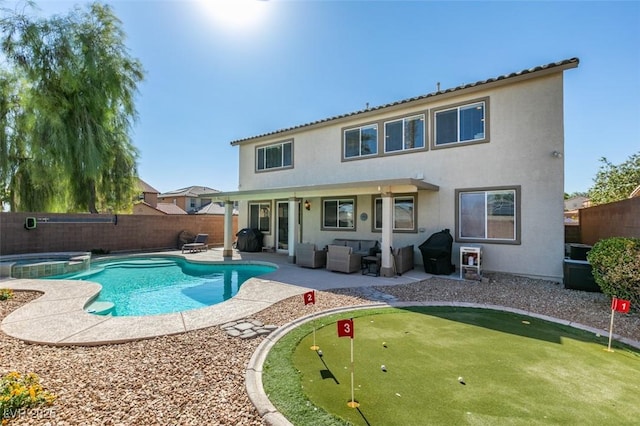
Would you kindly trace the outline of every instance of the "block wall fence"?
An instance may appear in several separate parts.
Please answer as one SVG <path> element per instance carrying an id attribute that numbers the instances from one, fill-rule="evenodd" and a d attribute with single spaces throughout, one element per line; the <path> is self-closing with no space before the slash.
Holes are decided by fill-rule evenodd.
<path id="1" fill-rule="evenodd" d="M 165 215 L 161 216 L 147 215 L 65 214 L 39 213 L 0 213 L 0 255 L 35 253 L 100 250 L 107 252 L 147 251 L 173 249 L 178 249 L 178 237 L 183 230 L 192 234 L 205 233 L 209 234 L 209 247 L 224 246 L 224 215 Z M 25 222 L 28 217 L 36 218 L 36 229 L 25 229 Z M 237 216 L 233 216 L 233 236 L 237 233 Z"/>
<path id="2" fill-rule="evenodd" d="M 640 238 L 640 197 L 636 197 L 620 201 L 596 206 L 582 209 L 579 210 L 580 235 L 582 244 L 592 245 L 602 239 L 614 237 Z"/>

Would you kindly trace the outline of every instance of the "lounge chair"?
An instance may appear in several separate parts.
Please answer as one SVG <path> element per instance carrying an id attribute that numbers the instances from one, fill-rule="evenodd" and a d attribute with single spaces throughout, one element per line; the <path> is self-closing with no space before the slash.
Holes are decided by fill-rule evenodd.
<path id="1" fill-rule="evenodd" d="M 197 234 L 193 242 L 184 244 L 182 247 L 182 253 L 188 250 L 191 253 L 199 252 L 208 250 L 208 234 Z"/>

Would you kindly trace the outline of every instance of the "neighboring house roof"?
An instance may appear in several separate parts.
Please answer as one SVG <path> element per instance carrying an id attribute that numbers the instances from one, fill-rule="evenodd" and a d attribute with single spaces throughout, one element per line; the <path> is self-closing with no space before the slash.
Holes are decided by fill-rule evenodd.
<path id="1" fill-rule="evenodd" d="M 160 194 L 159 197 L 176 197 L 180 196 L 191 197 L 198 197 L 204 194 L 209 194 L 219 192 L 218 190 L 209 187 L 203 186 L 191 186 L 179 189 Z"/>
<path id="2" fill-rule="evenodd" d="M 147 183 L 143 180 L 139 178 L 138 179 L 138 187 L 141 192 L 146 193 L 155 193 L 159 194 L 160 192 Z"/>
<path id="3" fill-rule="evenodd" d="M 588 197 L 580 196 L 576 196 L 565 200 L 564 203 L 564 207 L 565 211 L 571 211 L 586 207 L 587 207 L 590 201 Z"/>
<path id="4" fill-rule="evenodd" d="M 203 207 L 195 213 L 198 214 L 212 214 L 225 215 L 225 208 L 223 204 L 216 202 L 212 202 Z M 238 210 L 234 208 L 232 214 L 237 216 Z"/>
<path id="5" fill-rule="evenodd" d="M 184 214 L 184 215 L 188 214 L 188 213 L 176 205 L 172 203 L 158 203 L 156 209 L 161 211 L 167 214 L 175 215 L 176 214 Z"/>
<path id="6" fill-rule="evenodd" d="M 409 103 L 444 94 L 450 93 L 499 81 L 524 76 L 528 74 L 538 73 L 556 68 L 570 68 L 578 66 L 579 58 L 573 58 L 564 60 L 504 75 L 459 86 L 449 89 L 442 90 L 423 95 L 357 111 L 319 120 L 305 124 L 278 130 L 259 135 L 236 140 L 231 142 L 231 145 L 238 145 L 244 142 L 291 131 L 328 122 L 353 116 L 367 112 L 379 110 L 390 107 Z"/>

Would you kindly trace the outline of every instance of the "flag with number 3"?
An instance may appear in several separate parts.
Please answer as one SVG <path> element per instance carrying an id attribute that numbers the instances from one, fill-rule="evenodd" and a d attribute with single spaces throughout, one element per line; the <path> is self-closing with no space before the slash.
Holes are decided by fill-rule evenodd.
<path id="1" fill-rule="evenodd" d="M 353 320 L 351 319 L 347 319 L 345 320 L 339 320 L 337 323 L 338 333 L 338 337 L 349 337 L 353 339 L 354 337 L 354 333 Z"/>

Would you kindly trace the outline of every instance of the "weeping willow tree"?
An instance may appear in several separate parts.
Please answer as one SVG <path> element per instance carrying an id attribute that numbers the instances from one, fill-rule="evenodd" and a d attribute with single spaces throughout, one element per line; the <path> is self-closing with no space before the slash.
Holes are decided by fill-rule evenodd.
<path id="1" fill-rule="evenodd" d="M 125 36 L 119 21 L 109 6 L 94 2 L 85 9 L 76 8 L 67 15 L 44 18 L 36 18 L 4 9 L 0 22 L 2 50 L 6 64 L 0 71 L 0 125 L 2 129 L 0 136 L 0 177 L 3 188 L 0 194 L 13 211 L 87 211 L 96 214 L 99 210 L 124 211 L 130 209 L 137 183 L 136 162 L 138 154 L 130 138 L 131 128 L 137 116 L 134 102 L 138 84 L 144 77 L 141 63 L 130 56 L 124 42 Z"/>

